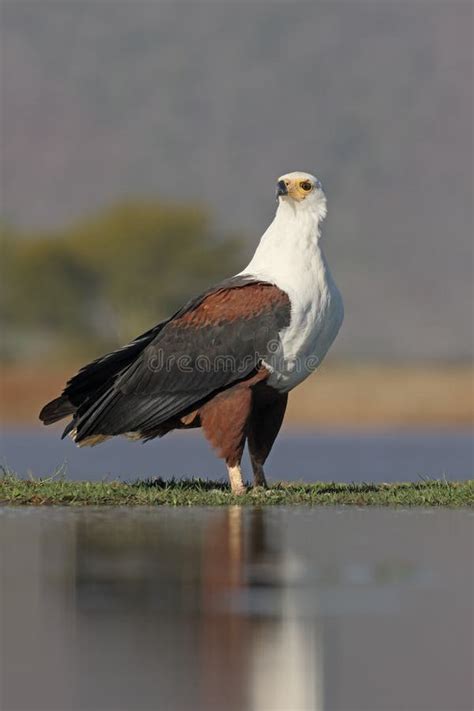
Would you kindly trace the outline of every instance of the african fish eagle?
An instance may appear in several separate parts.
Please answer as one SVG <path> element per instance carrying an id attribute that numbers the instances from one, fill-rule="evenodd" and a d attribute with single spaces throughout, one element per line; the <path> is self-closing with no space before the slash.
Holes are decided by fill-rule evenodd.
<path id="1" fill-rule="evenodd" d="M 263 468 L 283 421 L 289 391 L 301 382 L 320 364 L 337 334 L 343 319 L 343 304 L 320 244 L 320 226 L 327 213 L 326 198 L 320 182 L 310 173 L 294 172 L 279 177 L 277 184 L 278 207 L 274 219 L 264 234 L 248 266 L 238 274 L 219 283 L 190 301 L 173 315 L 123 347 L 88 364 L 68 381 L 62 395 L 42 408 L 40 419 L 47 425 L 72 415 L 63 435 L 69 434 L 78 445 L 94 445 L 116 435 L 146 440 L 162 436 L 174 429 L 202 427 L 207 438 L 227 465 L 232 492 L 239 494 L 245 491 L 240 464 L 244 447 L 248 443 L 255 485 L 267 486 Z"/>

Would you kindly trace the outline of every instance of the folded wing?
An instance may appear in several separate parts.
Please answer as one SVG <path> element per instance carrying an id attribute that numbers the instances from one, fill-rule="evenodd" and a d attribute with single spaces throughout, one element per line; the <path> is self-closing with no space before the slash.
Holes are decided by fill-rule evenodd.
<path id="1" fill-rule="evenodd" d="M 44 407 L 39 416 L 46 425 L 71 414 L 72 419 L 63 434 L 71 433 L 77 443 L 113 435 L 134 433 L 138 437 L 147 439 L 165 433 L 173 422 L 198 408 L 216 394 L 257 372 L 262 362 L 277 346 L 280 333 L 290 322 L 290 302 L 287 294 L 274 285 L 241 275 L 225 281 L 187 304 L 170 319 L 158 325 L 125 347 L 86 366 L 69 381 L 62 395 Z"/>

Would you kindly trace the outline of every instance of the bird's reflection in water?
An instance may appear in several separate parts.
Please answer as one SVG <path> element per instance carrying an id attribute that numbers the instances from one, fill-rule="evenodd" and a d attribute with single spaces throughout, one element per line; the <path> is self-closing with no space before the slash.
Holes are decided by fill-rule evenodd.
<path id="1" fill-rule="evenodd" d="M 97 694 L 113 700 L 116 708 L 150 708 L 148 699 L 157 697 L 156 708 L 207 709 L 319 709 L 321 674 L 315 623 L 299 618 L 294 600 L 292 562 L 281 546 L 279 527 L 267 510 L 235 508 L 205 511 L 205 515 L 190 511 L 184 526 L 182 512 L 152 512 L 145 516 L 128 512 L 112 522 L 100 516 L 78 521 L 76 543 L 76 597 L 81 642 L 83 671 L 101 669 L 101 678 L 92 683 L 82 701 L 86 707 L 101 705 Z"/>
<path id="2" fill-rule="evenodd" d="M 268 507 L 261 511 L 247 508 L 41 509 L 4 510 L 0 518 L 1 595 L 0 601 L 3 653 L 0 663 L 2 708 L 42 711 L 152 711 L 304 709 L 471 708 L 472 639 L 465 621 L 472 617 L 472 571 L 468 564 L 472 551 L 472 517 L 468 511 L 339 510 Z"/>
<path id="3" fill-rule="evenodd" d="M 239 507 L 232 507 L 222 519 L 206 531 L 207 543 L 204 547 L 202 592 L 204 613 L 201 618 L 200 659 L 202 664 L 203 696 L 206 707 L 226 708 L 230 699 L 236 700 L 236 708 L 261 709 L 319 709 L 318 694 L 321 678 L 318 668 L 318 655 L 315 624 L 299 617 L 292 595 L 292 560 L 280 549 L 279 540 L 281 534 L 276 526 L 271 526 L 266 519 L 267 513 L 262 508 L 246 511 Z"/>

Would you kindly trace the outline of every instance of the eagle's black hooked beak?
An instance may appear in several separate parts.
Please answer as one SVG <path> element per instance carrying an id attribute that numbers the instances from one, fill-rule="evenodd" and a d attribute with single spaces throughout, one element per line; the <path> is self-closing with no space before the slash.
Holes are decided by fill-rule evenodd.
<path id="1" fill-rule="evenodd" d="M 276 194 L 277 200 L 280 196 L 284 196 L 288 195 L 288 189 L 286 184 L 284 180 L 280 180 L 277 184 Z"/>

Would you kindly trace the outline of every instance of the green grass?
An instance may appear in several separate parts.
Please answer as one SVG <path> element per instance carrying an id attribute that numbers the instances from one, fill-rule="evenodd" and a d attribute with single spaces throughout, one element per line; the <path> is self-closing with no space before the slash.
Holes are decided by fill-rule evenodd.
<path id="1" fill-rule="evenodd" d="M 164 481 L 159 479 L 132 482 L 104 481 L 98 483 L 69 481 L 60 476 L 38 479 L 21 479 L 5 469 L 0 476 L 0 505 L 51 505 L 84 506 L 120 505 L 135 506 L 165 505 L 176 506 L 217 506 L 234 504 L 251 505 L 293 505 L 298 504 L 329 505 L 382 506 L 464 507 L 474 505 L 474 480 L 459 482 L 424 479 L 414 483 L 376 484 L 310 483 L 275 483 L 269 490 L 250 489 L 244 496 L 233 496 L 226 484 L 197 479 Z"/>

